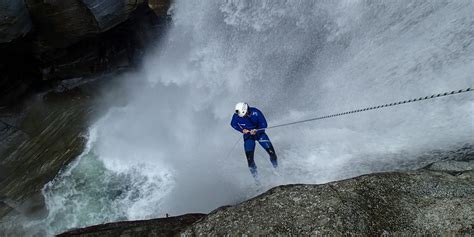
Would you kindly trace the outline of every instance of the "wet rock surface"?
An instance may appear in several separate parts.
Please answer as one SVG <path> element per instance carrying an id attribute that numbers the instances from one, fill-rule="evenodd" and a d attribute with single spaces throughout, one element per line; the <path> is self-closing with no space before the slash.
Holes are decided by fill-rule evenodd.
<path id="1" fill-rule="evenodd" d="M 474 162 L 466 161 L 455 161 L 449 160 L 447 161 L 442 161 L 431 164 L 425 167 L 424 169 L 435 171 L 442 171 L 451 173 L 455 175 L 456 174 L 460 174 L 465 171 L 472 170 L 474 170 Z"/>
<path id="2" fill-rule="evenodd" d="M 359 175 L 362 173 L 373 173 L 374 171 L 381 172 L 404 171 L 417 169 L 429 166 L 434 162 L 443 161 L 468 161 L 474 159 L 474 145 L 466 143 L 468 144 L 459 144 L 458 146 L 447 149 L 431 149 L 418 153 L 401 152 L 394 154 L 383 154 L 367 155 L 364 160 L 356 162 L 348 162 L 343 168 L 345 172 L 340 179 L 354 177 Z M 382 155 L 385 159 L 379 159 Z"/>
<path id="3" fill-rule="evenodd" d="M 86 237 L 105 236 L 148 236 L 152 237 L 163 236 L 179 236 L 180 231 L 185 227 L 195 222 L 204 216 L 204 214 L 189 214 L 180 216 L 140 221 L 130 221 L 113 223 L 88 227 L 69 231 L 59 235 L 57 237 L 80 236 Z"/>
<path id="4" fill-rule="evenodd" d="M 82 152 L 85 141 L 85 137 L 89 120 L 94 111 L 90 103 L 90 98 L 77 88 L 63 93 L 49 93 L 42 97 L 34 98 L 26 110 L 20 114 L 11 114 L 12 117 L 3 118 L 4 121 L 10 121 L 13 125 L 4 128 L 0 136 L 2 140 L 0 147 L 0 165 L 4 171 L 0 184 L 0 195 L 14 203 L 28 203 L 31 198 L 39 194 L 43 186 L 55 176 L 59 170 Z M 6 214 L 4 210 L 0 212 Z M 41 201 L 38 205 L 42 206 Z"/>
<path id="5" fill-rule="evenodd" d="M 54 90 L 48 91 L 35 95 L 14 107 L 0 108 L 0 218 L 14 211 L 26 216 L 38 215 L 43 212 L 44 202 L 41 190 L 45 184 L 53 179 L 59 171 L 73 160 L 83 151 L 89 126 L 98 117 L 107 110 L 100 107 L 100 102 L 114 96 L 114 101 L 120 101 L 115 93 L 110 91 L 110 86 L 106 86 L 112 80 L 119 81 L 120 71 L 97 79 L 91 78 L 90 81 L 77 80 L 76 84 L 71 82 L 69 86 L 66 81 Z M 126 93 L 118 92 L 124 99 Z"/>

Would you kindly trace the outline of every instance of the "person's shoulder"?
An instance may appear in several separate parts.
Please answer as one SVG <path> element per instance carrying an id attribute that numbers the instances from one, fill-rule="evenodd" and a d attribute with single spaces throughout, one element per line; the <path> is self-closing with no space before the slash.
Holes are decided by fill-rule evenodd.
<path id="1" fill-rule="evenodd" d="M 257 108 L 255 107 L 249 107 L 250 113 L 254 115 L 261 114 L 263 113 Z"/>
<path id="2" fill-rule="evenodd" d="M 258 108 L 254 107 L 250 107 L 250 111 L 253 112 L 260 112 L 261 114 L 261 112 Z"/>

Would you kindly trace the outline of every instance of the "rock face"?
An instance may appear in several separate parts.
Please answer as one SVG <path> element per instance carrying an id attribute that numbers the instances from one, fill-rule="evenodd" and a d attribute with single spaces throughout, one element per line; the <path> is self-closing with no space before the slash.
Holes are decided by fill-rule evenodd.
<path id="1" fill-rule="evenodd" d="M 423 234 L 472 234 L 474 221 L 474 172 L 471 170 L 455 176 L 447 173 L 429 171 L 398 173 L 383 173 L 367 175 L 348 180 L 321 185 L 292 185 L 277 187 L 260 196 L 236 206 L 221 208 L 213 212 L 201 221 L 194 224 L 185 231 L 188 235 L 221 235 L 227 233 L 272 235 L 283 234 L 306 235 L 346 235 L 379 236 L 383 234 L 400 235 Z"/>
<path id="2" fill-rule="evenodd" d="M 27 217 L 41 215 L 44 207 L 44 202 L 41 190 L 47 182 L 51 181 L 58 173 L 64 167 L 83 152 L 88 129 L 95 119 L 108 110 L 102 106 L 99 112 L 99 104 L 118 105 L 126 98 L 127 93 L 121 90 L 112 90 L 108 85 L 113 80 L 114 85 L 122 83 L 125 78 L 120 77 L 120 71 L 96 78 L 90 78 L 88 83 L 78 79 L 64 81 L 53 90 L 38 95 L 13 108 L 0 108 L 0 221 L 6 214 L 20 214 Z M 2 227 L 0 227 L 0 236 L 2 236 Z"/>
<path id="3" fill-rule="evenodd" d="M 139 0 L 135 1 L 99 0 L 52 0 L 48 1 L 28 0 L 26 2 L 36 28 L 40 42 L 41 47 L 38 49 L 45 50 L 55 48 L 63 48 L 81 40 L 88 36 L 106 31 L 127 20 L 132 12 L 144 2 Z"/>
<path id="4" fill-rule="evenodd" d="M 171 3 L 167 0 L 157 1 L 154 5 L 150 5 L 144 0 L 0 0 L 0 106 L 16 104 L 22 95 L 27 95 L 30 88 L 35 89 L 50 81 L 55 81 L 79 77 L 90 76 L 99 73 L 109 72 L 118 68 L 136 65 L 147 45 L 156 41 L 164 30 L 169 18 L 165 15 Z"/>
<path id="5" fill-rule="evenodd" d="M 0 3 L 0 43 L 4 43 L 9 42 L 15 39 L 23 36 L 27 34 L 31 29 L 31 23 L 29 14 L 24 2 L 25 1 L 11 0 L 2 0 Z"/>
<path id="6" fill-rule="evenodd" d="M 145 2 L 144 0 L 124 0 L 120 1 L 114 0 L 51 0 L 47 1 L 37 0 L 28 0 L 24 1 L 12 0 L 2 0 L 0 3 L 0 43 L 10 42 L 27 34 L 32 28 L 32 19 L 35 28 L 35 32 L 44 40 L 44 44 L 54 48 L 67 46 L 80 40 L 90 34 L 96 34 L 106 31 L 127 20 L 132 12 Z M 158 2 L 164 8 L 169 6 L 169 1 L 162 0 Z"/>
<path id="7" fill-rule="evenodd" d="M 182 227 L 179 231 L 181 235 L 192 236 L 257 235 L 277 236 L 275 235 L 328 236 L 354 235 L 359 236 L 374 236 L 427 235 L 474 234 L 474 172 L 472 168 L 473 160 L 468 161 L 449 161 L 439 162 L 417 171 L 379 173 L 361 176 L 351 179 L 319 185 L 296 184 L 276 187 L 259 196 L 234 206 L 221 207 L 188 226 Z M 107 229 L 107 226 L 76 230 L 62 234 L 61 236 L 123 236 L 152 236 L 161 230 L 160 223 L 152 224 L 141 222 L 143 232 L 135 232 L 136 226 L 129 228 L 127 222 L 115 224 L 130 230 L 104 234 L 99 229 Z"/>
<path id="8" fill-rule="evenodd" d="M 44 185 L 55 177 L 59 170 L 82 152 L 85 141 L 85 133 L 94 110 L 92 109 L 90 96 L 82 92 L 79 88 L 61 93 L 52 92 L 43 97 L 33 99 L 28 107 L 15 122 L 10 118 L 6 117 L 1 121 L 7 121 L 12 123 L 6 123 L 0 126 L 0 166 L 2 170 L 2 179 L 0 179 L 0 193 L 4 205 L 0 205 L 0 218 L 17 206 L 22 206 L 22 212 L 33 213 L 44 206 L 40 190 Z M 8 116 L 8 111 L 2 111 L 2 116 Z"/>
<path id="9" fill-rule="evenodd" d="M 157 15 L 144 0 L 0 0 L 0 218 L 14 211 L 27 215 L 40 212 L 44 204 L 39 190 L 56 175 L 58 171 L 82 152 L 85 139 L 82 135 L 86 133 L 91 116 L 95 112 L 91 104 L 90 92 L 98 89 L 78 88 L 56 92 L 44 93 L 67 79 L 80 80 L 116 71 L 122 68 L 131 68 L 138 63 L 148 45 L 156 41 L 165 29 L 169 19 L 166 15 Z M 165 1 L 168 5 L 159 5 L 163 8 L 169 7 L 169 1 Z"/>

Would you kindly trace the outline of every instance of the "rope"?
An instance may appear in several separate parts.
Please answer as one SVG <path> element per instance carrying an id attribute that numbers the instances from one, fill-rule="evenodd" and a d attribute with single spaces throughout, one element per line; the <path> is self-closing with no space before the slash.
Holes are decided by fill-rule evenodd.
<path id="1" fill-rule="evenodd" d="M 235 150 L 236 146 L 239 142 L 241 138 L 240 135 L 236 140 L 233 146 L 229 152 L 227 153 L 225 161 L 226 160 L 228 160 L 228 159 L 234 150 Z"/>
<path id="2" fill-rule="evenodd" d="M 405 104 L 422 101 L 447 96 L 470 92 L 474 91 L 474 89 L 468 88 L 467 89 L 463 89 L 444 93 L 434 94 L 430 96 L 421 97 L 408 100 L 405 100 L 387 104 L 370 107 L 354 110 L 333 114 L 313 118 L 292 122 L 286 123 L 270 126 L 266 128 L 261 129 L 257 129 L 257 131 L 282 127 L 302 123 L 319 120 L 332 118 L 345 115 L 363 112 L 373 110 Z"/>
<path id="3" fill-rule="evenodd" d="M 292 122 L 286 123 L 270 126 L 266 128 L 260 129 L 255 129 L 258 131 L 275 128 L 287 126 L 319 120 L 332 118 L 345 115 L 363 112 L 373 110 L 405 104 L 422 101 L 427 100 L 453 95 L 474 91 L 474 89 L 469 88 L 463 89 L 455 91 L 448 92 L 436 94 L 429 96 L 422 97 L 406 100 L 375 106 L 354 110 L 333 114 L 313 118 Z M 228 153 L 226 158 L 229 158 L 231 154 L 240 140 L 240 136 L 234 144 L 232 148 Z"/>

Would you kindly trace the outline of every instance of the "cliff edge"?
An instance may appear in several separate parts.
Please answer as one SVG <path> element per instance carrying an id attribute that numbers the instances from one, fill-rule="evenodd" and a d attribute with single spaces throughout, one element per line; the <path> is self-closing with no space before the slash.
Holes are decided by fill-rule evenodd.
<path id="1" fill-rule="evenodd" d="M 181 222 L 182 218 L 166 219 L 168 218 L 157 219 L 163 221 L 176 221 L 174 227 L 181 225 L 181 229 L 174 229 L 173 234 L 218 236 L 229 234 L 275 235 L 280 234 L 305 235 L 358 235 L 367 236 L 421 234 L 474 234 L 474 160 L 453 160 L 437 162 L 417 171 L 377 173 L 365 175 L 345 180 L 318 185 L 306 184 L 295 184 L 276 187 L 254 198 L 234 206 L 221 207 L 195 221 Z M 137 236 L 167 236 L 171 232 L 166 232 L 161 224 L 156 222 L 142 222 L 143 228 L 123 228 L 126 222 L 99 233 L 92 228 L 78 229 L 61 234 L 60 236 L 118 236 L 126 235 Z"/>

